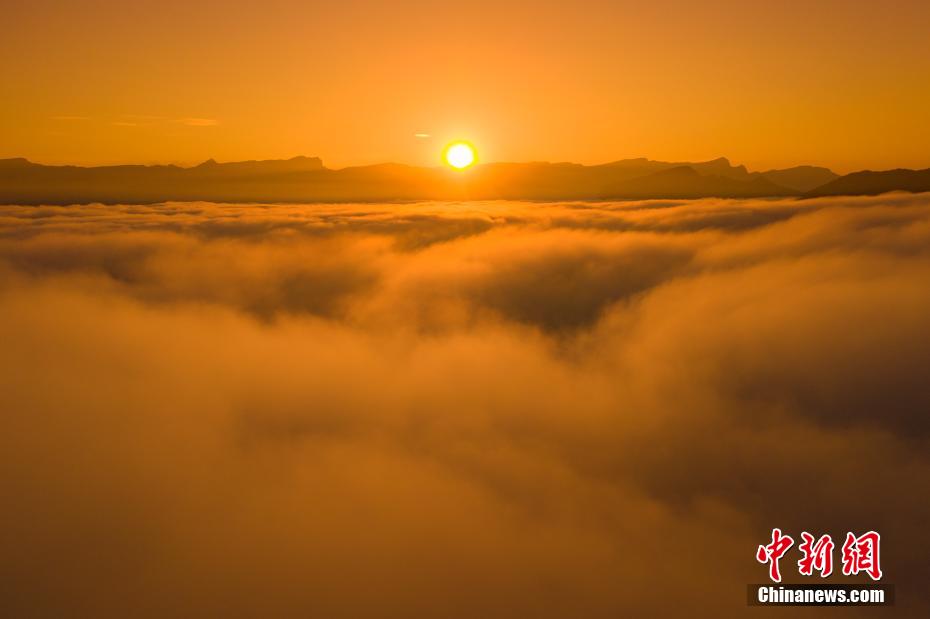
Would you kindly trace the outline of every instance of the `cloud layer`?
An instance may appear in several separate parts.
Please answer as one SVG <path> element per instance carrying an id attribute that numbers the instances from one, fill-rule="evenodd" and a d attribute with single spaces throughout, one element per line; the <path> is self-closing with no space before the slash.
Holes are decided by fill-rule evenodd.
<path id="1" fill-rule="evenodd" d="M 745 607 L 745 585 L 766 578 L 753 553 L 775 525 L 795 534 L 881 531 L 885 580 L 898 586 L 897 616 L 927 616 L 926 574 L 930 421 L 930 196 L 893 196 L 801 201 L 705 201 L 581 204 L 494 203 L 330 206 L 222 206 L 207 204 L 106 207 L 0 207 L 0 501 L 5 507 L 0 530 L 0 586 L 9 616 L 547 617 L 688 616 L 738 617 L 766 613 Z"/>

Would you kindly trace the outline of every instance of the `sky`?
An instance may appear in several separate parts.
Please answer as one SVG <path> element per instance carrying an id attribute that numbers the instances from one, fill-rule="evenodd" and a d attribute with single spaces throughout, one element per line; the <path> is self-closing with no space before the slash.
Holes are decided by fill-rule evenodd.
<path id="1" fill-rule="evenodd" d="M 208 158 L 231 160 L 320 156 L 330 168 L 390 161 L 421 165 L 438 164 L 443 145 L 456 138 L 474 142 L 482 161 L 569 161 L 595 163 L 640 156 L 666 160 L 701 160 L 724 156 L 757 170 L 813 163 L 844 172 L 867 168 L 930 167 L 930 36 L 930 4 L 924 1 L 711 2 L 598 0 L 511 2 L 477 0 L 465 3 L 400 0 L 393 2 L 201 1 L 17 0 L 6 3 L 0 56 L 0 157 L 25 157 L 42 163 L 197 163 Z"/>

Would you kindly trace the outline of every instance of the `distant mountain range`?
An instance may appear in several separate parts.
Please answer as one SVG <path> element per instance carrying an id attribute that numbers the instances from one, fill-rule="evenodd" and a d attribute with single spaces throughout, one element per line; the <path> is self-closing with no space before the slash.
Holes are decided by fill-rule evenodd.
<path id="1" fill-rule="evenodd" d="M 461 172 L 441 167 L 421 167 L 393 164 L 327 169 L 319 158 L 297 157 L 286 160 L 217 163 L 211 159 L 195 167 L 126 165 L 94 167 L 40 165 L 21 158 L 0 160 L 0 204 L 152 203 L 171 201 L 253 202 L 369 202 L 421 200 L 585 200 L 782 197 L 787 196 L 870 195 L 891 191 L 930 191 L 930 170 L 915 171 L 859 172 L 841 177 L 823 167 L 804 166 L 753 173 L 722 158 L 704 162 L 663 162 L 636 158 L 591 166 L 568 163 L 488 163 Z"/>
<path id="2" fill-rule="evenodd" d="M 813 189 L 805 194 L 811 197 L 845 195 L 876 195 L 892 191 L 923 192 L 930 191 L 930 169 L 918 170 L 897 169 L 883 172 L 865 171 L 857 172 L 840 177 Z"/>

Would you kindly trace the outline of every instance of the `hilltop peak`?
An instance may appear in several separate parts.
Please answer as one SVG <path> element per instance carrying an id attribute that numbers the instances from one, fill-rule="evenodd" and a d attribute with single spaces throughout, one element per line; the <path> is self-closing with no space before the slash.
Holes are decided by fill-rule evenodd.
<path id="1" fill-rule="evenodd" d="M 289 159 L 265 160 L 254 160 L 227 162 L 220 163 L 211 158 L 198 165 L 194 169 L 203 170 L 207 169 L 216 171 L 225 170 L 241 172 L 250 170 L 259 171 L 263 170 L 276 171 L 307 171 L 324 169 L 322 161 L 319 157 L 311 157 L 300 155 Z"/>
<path id="2" fill-rule="evenodd" d="M 31 162 L 25 158 L 20 157 L 14 158 L 0 159 L 0 167 L 23 167 L 36 165 Z"/>

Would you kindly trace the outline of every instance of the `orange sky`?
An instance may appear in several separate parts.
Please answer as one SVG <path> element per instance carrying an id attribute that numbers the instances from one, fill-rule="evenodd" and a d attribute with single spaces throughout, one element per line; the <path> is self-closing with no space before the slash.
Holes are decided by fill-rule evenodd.
<path id="1" fill-rule="evenodd" d="M 930 167 L 930 3 L 923 0 L 889 2 L 801 1 L 766 2 L 602 1 L 471 2 L 369 1 L 312 2 L 291 0 L 182 2 L 178 0 L 15 0 L 4 8 L 4 33 L 0 45 L 0 157 L 22 156 L 48 163 L 180 162 L 317 155 L 332 167 L 388 161 L 437 164 L 443 144 L 454 137 L 474 141 L 483 161 L 567 160 L 590 163 L 637 156 L 671 160 L 694 160 L 725 156 L 756 169 L 807 163 L 827 165 L 841 172 L 864 168 Z"/>

